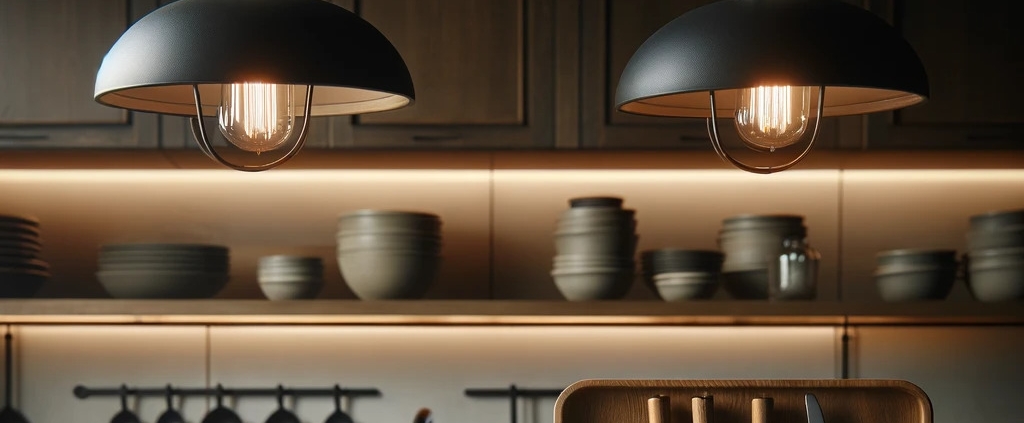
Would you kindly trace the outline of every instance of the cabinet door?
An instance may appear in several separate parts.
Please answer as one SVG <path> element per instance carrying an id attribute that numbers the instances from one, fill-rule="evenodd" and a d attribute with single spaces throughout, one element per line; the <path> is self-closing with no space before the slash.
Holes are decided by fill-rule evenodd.
<path id="1" fill-rule="evenodd" d="M 582 2 L 582 61 L 581 82 L 582 114 L 581 118 L 582 144 L 587 147 L 622 149 L 712 149 L 705 119 L 652 117 L 633 115 L 617 111 L 614 107 L 614 96 L 619 78 L 628 61 L 644 41 L 658 29 L 677 17 L 693 9 L 716 0 L 588 0 Z M 815 147 L 835 147 L 839 145 L 839 130 L 842 122 L 836 118 L 823 119 Z M 719 120 L 723 143 L 730 145 L 740 145 L 731 118 Z"/>
<path id="2" fill-rule="evenodd" d="M 959 148 L 970 149 L 993 148 L 1024 148 L 1024 104 L 1019 98 L 1024 92 L 1024 27 L 1018 21 L 1024 10 L 1024 3 L 1016 1 L 979 2 L 966 0 L 950 0 L 939 4 L 928 0 L 877 0 L 872 2 L 872 10 L 891 21 L 913 46 L 921 58 L 928 73 L 931 95 L 927 102 L 889 113 L 870 115 L 868 146 L 872 148 Z"/>
<path id="3" fill-rule="evenodd" d="M 416 90 L 416 101 L 412 106 L 392 111 L 356 116 L 352 123 L 353 145 L 363 148 L 409 147 L 414 148 L 515 148 L 548 147 L 554 145 L 553 76 L 553 54 L 554 2 L 542 0 L 371 0 L 355 2 L 355 10 L 376 27 L 395 45 L 409 67 Z"/>
<path id="4" fill-rule="evenodd" d="M 0 4 L 0 147 L 26 148 L 49 147 L 137 147 L 157 145 L 156 115 L 130 112 L 97 104 L 93 99 L 93 89 L 97 70 L 106 52 L 133 21 L 156 7 L 156 0 L 98 0 L 85 2 L 74 0 L 2 0 Z"/>

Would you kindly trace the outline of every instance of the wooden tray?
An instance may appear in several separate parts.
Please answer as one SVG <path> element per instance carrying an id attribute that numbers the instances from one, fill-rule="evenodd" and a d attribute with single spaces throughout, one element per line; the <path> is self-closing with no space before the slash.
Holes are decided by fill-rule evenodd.
<path id="1" fill-rule="evenodd" d="M 815 395 L 822 409 L 825 423 L 929 423 L 933 421 L 931 403 L 924 391 L 910 382 L 898 380 L 822 380 L 585 380 L 574 383 L 563 391 L 556 401 L 554 423 L 647 423 L 647 399 L 659 395 L 669 396 L 671 401 L 671 422 L 676 423 L 691 423 L 691 399 L 696 396 L 713 396 L 713 423 L 751 423 L 751 399 L 766 397 L 773 397 L 774 407 L 768 421 L 772 423 L 807 423 L 804 395 L 810 393 Z"/>

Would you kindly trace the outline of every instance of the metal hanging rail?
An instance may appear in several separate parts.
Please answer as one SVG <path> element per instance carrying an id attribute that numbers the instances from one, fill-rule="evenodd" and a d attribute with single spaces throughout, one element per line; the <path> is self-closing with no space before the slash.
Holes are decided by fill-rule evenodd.
<path id="1" fill-rule="evenodd" d="M 469 388 L 465 389 L 465 395 L 471 397 L 487 397 L 491 398 L 500 397 L 507 397 L 510 401 L 510 419 L 511 423 L 518 423 L 517 401 L 519 397 L 557 397 L 562 393 L 563 389 L 534 389 L 520 388 L 513 384 L 506 388 Z"/>
<path id="2" fill-rule="evenodd" d="M 342 388 L 336 384 L 333 388 L 297 388 L 293 387 L 269 388 L 242 388 L 224 387 L 218 384 L 216 388 L 186 388 L 169 385 L 162 387 L 110 387 L 92 388 L 80 385 L 76 386 L 73 391 L 74 395 L 80 399 L 84 399 L 95 396 L 168 396 L 223 396 L 227 397 L 250 396 L 263 396 L 272 397 L 280 395 L 293 397 L 312 396 L 322 396 L 355 397 L 364 396 L 377 397 L 381 396 L 381 392 L 375 388 Z"/>

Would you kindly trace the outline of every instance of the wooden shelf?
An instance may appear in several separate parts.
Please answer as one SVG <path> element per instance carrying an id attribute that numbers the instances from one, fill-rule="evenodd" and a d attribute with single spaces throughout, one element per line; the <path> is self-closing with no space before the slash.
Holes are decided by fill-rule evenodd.
<path id="1" fill-rule="evenodd" d="M 271 301 L 261 300 L 119 300 L 97 299 L 30 299 L 26 300 L 0 300 L 0 323 L 28 324 L 275 324 L 394 325 L 826 325 L 1019 325 L 1024 324 L 1024 302 L 1008 303 L 946 302 L 857 304 L 823 301 L 773 303 L 764 301 L 708 301 L 673 303 L 650 301 L 613 301 L 591 302 L 475 300 L 362 301 L 354 300 Z"/>

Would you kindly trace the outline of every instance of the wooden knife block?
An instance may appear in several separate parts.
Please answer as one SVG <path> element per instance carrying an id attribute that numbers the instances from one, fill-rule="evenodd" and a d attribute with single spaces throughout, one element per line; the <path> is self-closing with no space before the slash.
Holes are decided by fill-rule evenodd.
<path id="1" fill-rule="evenodd" d="M 659 395 L 665 395 L 671 399 L 671 423 L 691 423 L 691 398 L 698 396 L 713 396 L 713 423 L 750 423 L 753 398 L 773 397 L 774 407 L 768 418 L 768 423 L 807 423 L 804 394 L 813 393 L 821 407 L 825 423 L 933 423 L 931 402 L 923 390 L 908 381 L 855 379 L 845 380 L 598 380 L 581 380 L 567 387 L 558 398 L 555 405 L 554 423 L 648 423 L 647 399 Z"/>

